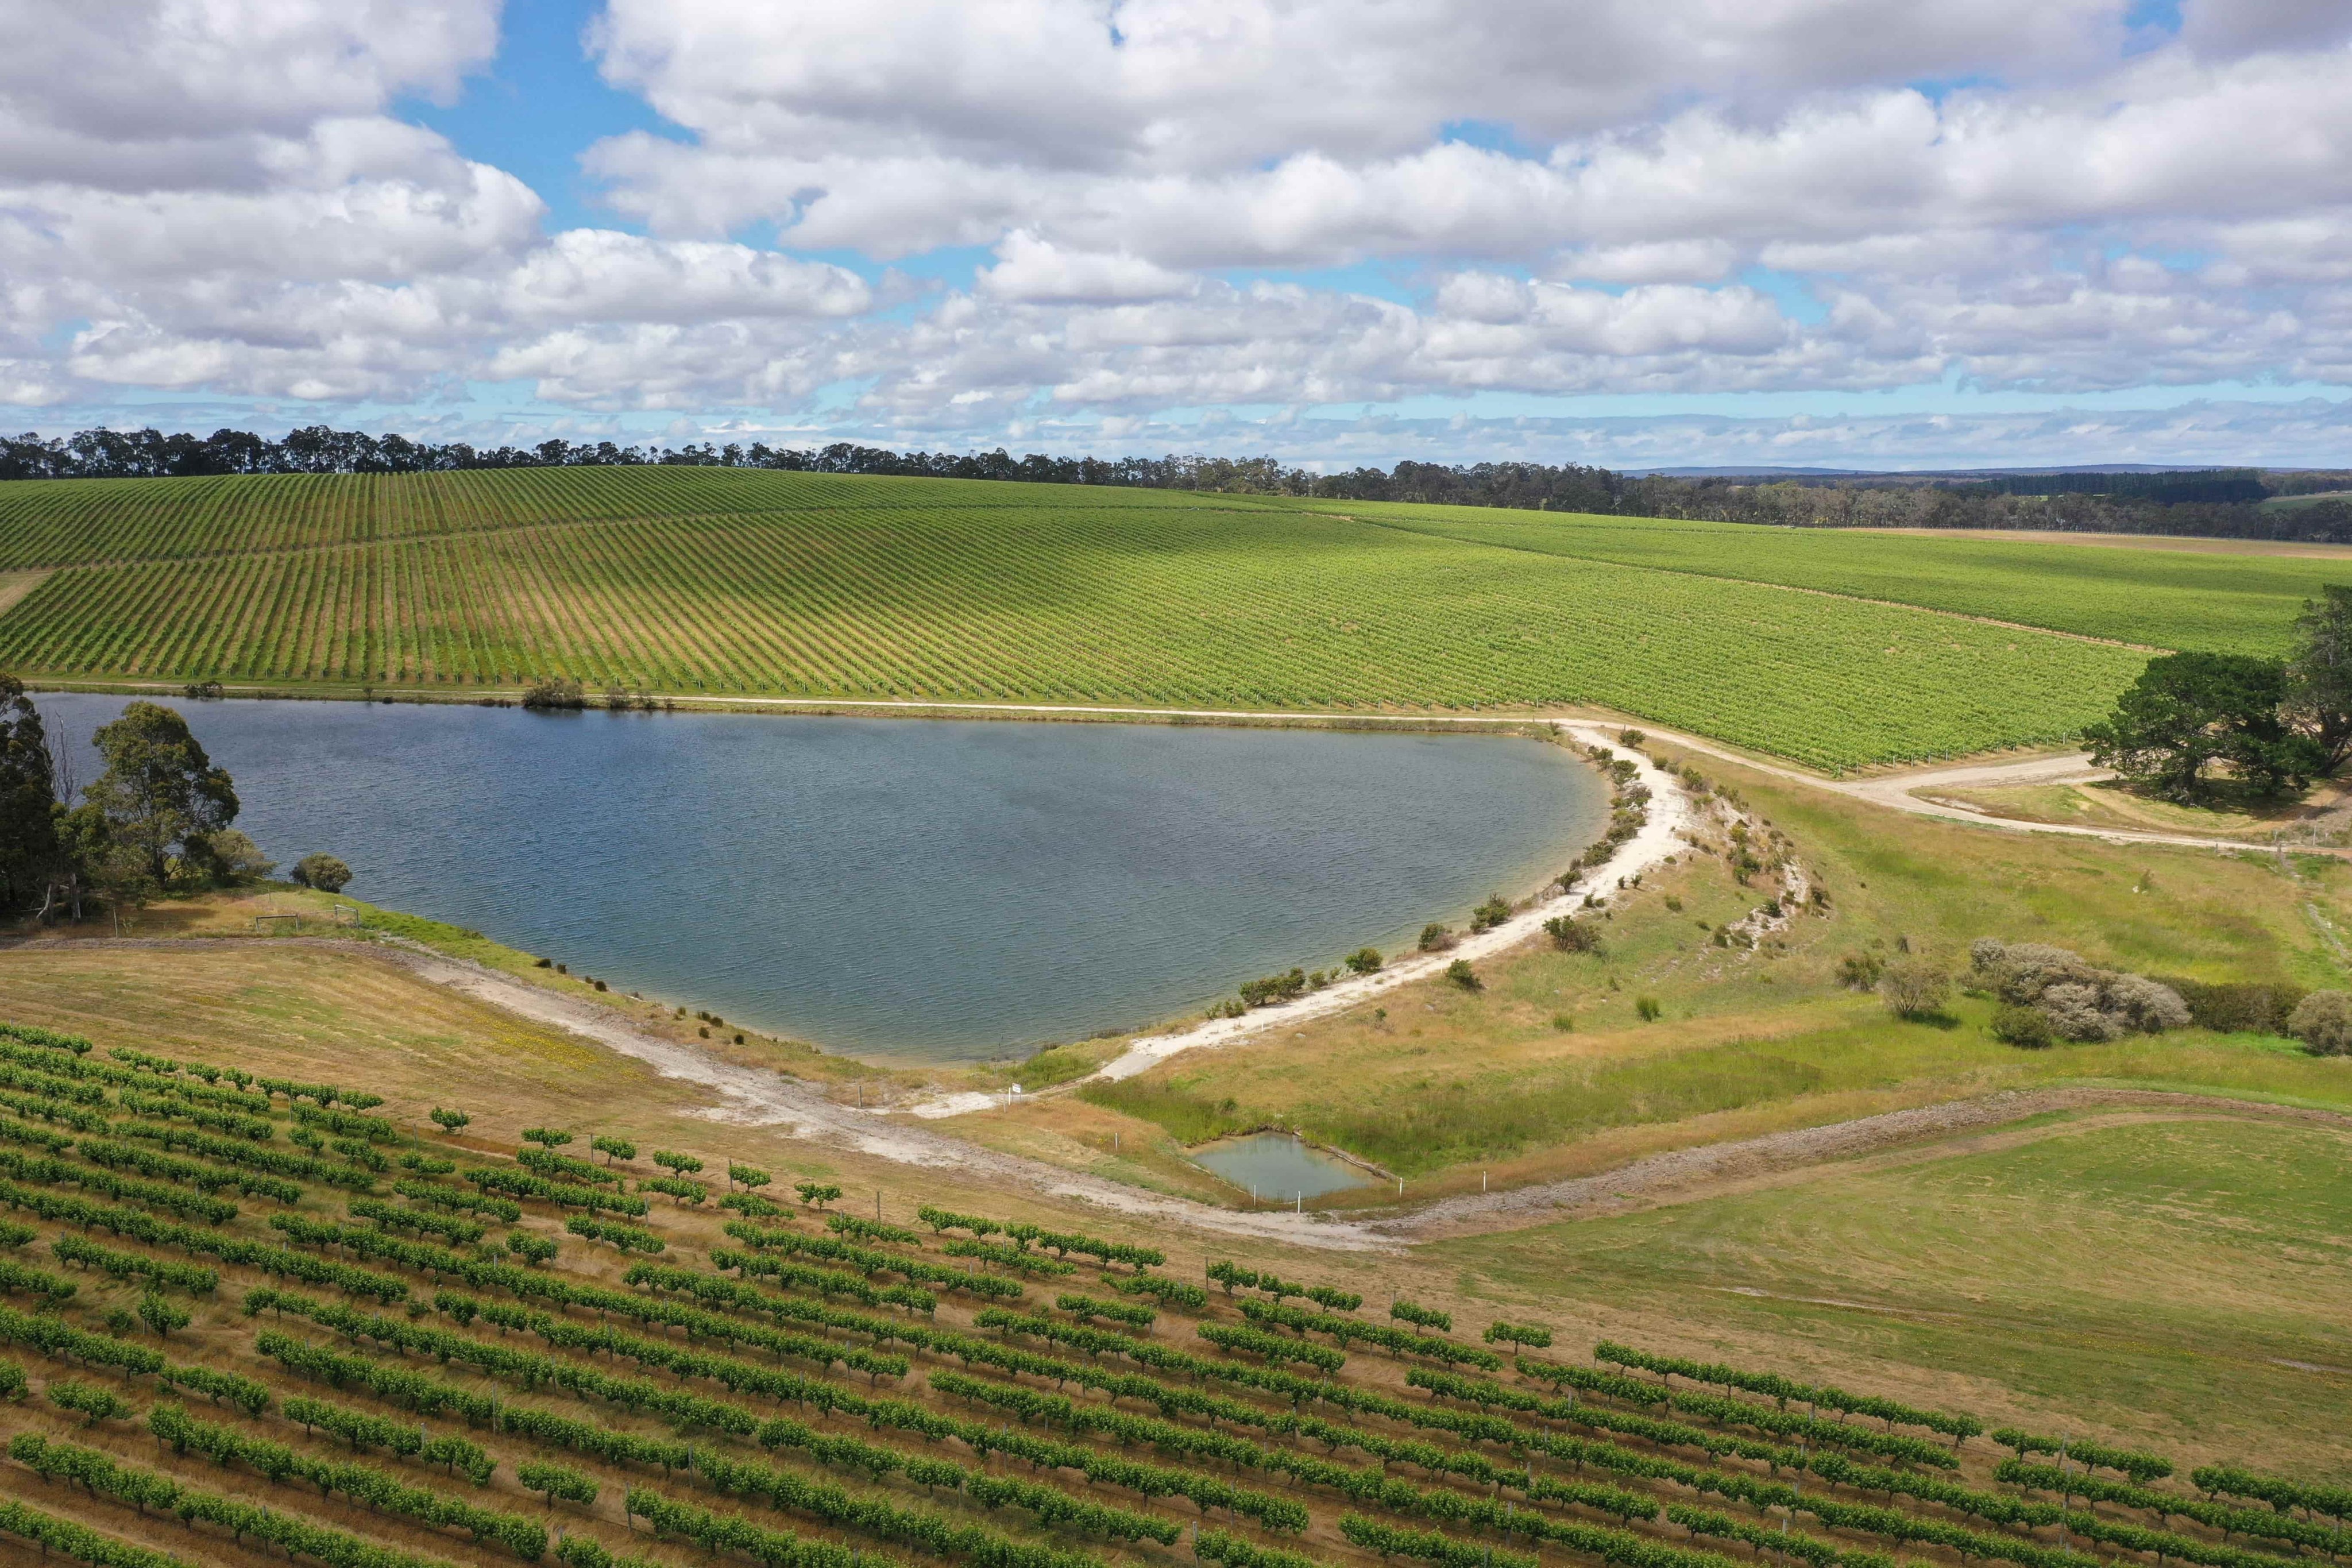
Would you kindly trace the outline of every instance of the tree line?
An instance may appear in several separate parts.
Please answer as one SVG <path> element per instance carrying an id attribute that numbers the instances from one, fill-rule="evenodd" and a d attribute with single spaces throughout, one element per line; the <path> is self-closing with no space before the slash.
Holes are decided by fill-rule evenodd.
<path id="1" fill-rule="evenodd" d="M 1588 465 L 1499 462 L 1450 465 L 1409 461 L 1323 474 L 1265 457 L 1234 458 L 1191 454 L 1110 458 L 894 450 L 840 441 L 814 449 L 739 442 L 639 445 L 556 439 L 488 448 L 317 426 L 292 429 L 280 440 L 225 427 L 210 435 L 93 429 L 57 437 L 0 436 L 0 480 L 299 473 L 406 473 L 560 467 L 680 466 L 1123 487 L 1564 511 L 1781 526 L 2032 529 L 2352 542 L 2352 501 L 2327 498 L 2286 510 L 2262 506 L 2273 497 L 2352 489 L 2352 474 L 2263 474 L 2253 469 L 2016 475 L 1980 479 L 1924 476 L 1819 476 L 1760 482 L 1751 476 L 1636 476 Z"/>

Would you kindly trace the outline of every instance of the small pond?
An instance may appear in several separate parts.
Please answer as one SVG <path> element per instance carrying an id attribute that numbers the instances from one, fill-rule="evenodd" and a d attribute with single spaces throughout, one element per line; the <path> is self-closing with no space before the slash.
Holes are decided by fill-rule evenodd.
<path id="1" fill-rule="evenodd" d="M 614 984 L 835 1049 L 931 1060 L 987 1059 L 1193 1012 L 1247 979 L 1296 964 L 1323 968 L 1364 943 L 1393 952 L 1433 919 L 1456 923 L 1490 890 L 1522 895 L 1600 832 L 1609 807 L 1600 775 L 1559 747 L 1528 739 L 1299 730 L 689 713 L 547 715 L 483 706 L 232 700 L 173 703 L 236 783 L 243 826 L 281 864 L 323 849 L 353 867 L 352 896 L 465 926 Z M 39 694 L 38 706 L 86 781 L 98 770 L 88 740 L 127 700 L 92 694 Z"/>
<path id="2" fill-rule="evenodd" d="M 1283 1203 L 1370 1184 L 1373 1175 L 1288 1133 L 1264 1132 L 1219 1140 L 1190 1152 L 1191 1158 L 1223 1179 L 1255 1194 L 1259 1201 Z"/>

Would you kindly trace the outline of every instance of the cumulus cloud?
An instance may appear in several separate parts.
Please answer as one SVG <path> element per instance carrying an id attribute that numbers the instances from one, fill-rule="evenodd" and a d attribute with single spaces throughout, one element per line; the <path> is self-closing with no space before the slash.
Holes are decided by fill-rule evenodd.
<path id="1" fill-rule="evenodd" d="M 1349 446 L 1406 426 L 1309 417 L 1315 408 L 1500 393 L 1533 397 L 1855 392 L 1944 384 L 2058 395 L 2352 376 L 2352 12 L 2315 0 L 2186 0 L 2169 31 L 2126 0 L 1599 0 L 1570 9 L 1541 0 L 605 0 L 584 36 L 594 67 L 677 129 L 624 133 L 579 150 L 615 222 L 556 230 L 541 196 L 496 160 L 402 119 L 405 100 L 455 98 L 499 49 L 498 0 L 125 0 L 119 5 L 19 16 L 0 70 L 0 402 L 79 411 L 133 391 L 288 400 L 415 405 L 480 379 L 517 383 L 583 419 L 658 408 L 694 420 L 853 429 L 931 444 L 1056 428 L 1142 441 L 1170 409 L 1286 408 L 1284 429 Z M 1897 450 L 1891 426 L 1833 421 L 1775 435 L 1799 449 Z M 1576 426 L 1535 424 L 1508 439 L 1584 440 Z M 2223 426 L 2133 426 L 2193 446 Z M 1733 442 L 1736 427 L 1682 423 L 1675 438 Z"/>

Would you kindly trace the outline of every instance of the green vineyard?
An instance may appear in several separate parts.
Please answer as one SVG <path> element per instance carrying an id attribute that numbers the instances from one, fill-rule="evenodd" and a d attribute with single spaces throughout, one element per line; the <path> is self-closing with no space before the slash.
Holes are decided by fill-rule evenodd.
<path id="1" fill-rule="evenodd" d="M 1496 1321 L 1476 1335 L 1446 1312 L 1395 1300 L 1382 1317 L 1353 1293 L 1212 1261 L 1203 1284 L 1171 1276 L 1158 1247 L 923 1205 L 913 1226 L 830 1211 L 839 1188 L 803 1183 L 798 1205 L 764 1195 L 768 1173 L 662 1150 L 663 1178 L 644 1173 L 624 1128 L 593 1138 L 602 1163 L 559 1153 L 573 1133 L 541 1128 L 511 1161 L 418 1134 L 372 1093 L 111 1049 L 37 1028 L 0 1026 L 1 1260 L 0 1349 L 0 1415 L 6 1451 L 0 1537 L 99 1568 L 274 1560 L 355 1568 L 559 1563 L 575 1568 L 749 1562 L 771 1568 L 1059 1568 L 1206 1562 L 1241 1568 L 1425 1563 L 1449 1568 L 1725 1568 L 1765 1555 L 1814 1568 L 1997 1563 L 2021 1568 L 2280 1568 L 2341 1553 L 2352 1489 L 2215 1464 L 2181 1478 L 2163 1454 L 1987 1425 L 1970 1414 L 1601 1341 L 1587 1362 L 1547 1355 L 1559 1327 Z"/>
<path id="2" fill-rule="evenodd" d="M 1596 704 L 1829 768 L 2063 739 L 2101 714 L 2145 659 L 2142 651 L 1968 618 L 1978 616 L 2171 647 L 2277 642 L 2321 563 L 2024 544 L 1995 561 L 1971 541 L 1799 538 L 1790 532 L 1519 513 L 1478 515 L 1157 491 L 803 475 L 684 468 L 19 483 L 0 487 L 0 584 L 24 593 L 0 617 L 0 667 L 26 677 L 475 693 L 558 675 L 588 687 L 686 698 L 755 696 L 1378 711 Z M 2112 563 L 2105 585 L 2087 584 L 2084 558 Z"/>

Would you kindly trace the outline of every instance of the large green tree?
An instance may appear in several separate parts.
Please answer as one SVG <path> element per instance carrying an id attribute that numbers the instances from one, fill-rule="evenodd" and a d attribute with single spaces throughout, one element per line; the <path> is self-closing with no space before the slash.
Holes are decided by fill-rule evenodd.
<path id="1" fill-rule="evenodd" d="M 13 912 L 34 906 L 42 900 L 58 859 L 55 771 L 41 717 L 17 679 L 0 673 L 0 911 Z"/>
<path id="2" fill-rule="evenodd" d="M 2282 660 L 2191 651 L 2153 658 L 2108 719 L 2084 731 L 2095 761 L 2178 801 L 2192 800 L 2204 791 L 2217 763 L 2258 795 L 2273 795 L 2301 786 L 2324 765 L 2325 752 L 2318 741 L 2292 728 L 2284 710 L 2288 679 Z"/>
<path id="3" fill-rule="evenodd" d="M 199 866 L 210 864 L 206 836 L 228 826 L 240 808 L 229 774 L 213 763 L 178 711 L 154 703 L 131 702 L 119 720 L 97 730 L 93 742 L 107 763 L 104 773 L 85 791 L 88 802 L 104 814 L 115 842 L 137 852 L 151 879 L 160 885 L 171 880 L 174 858 Z"/>
<path id="4" fill-rule="evenodd" d="M 2352 756 L 2352 585 L 2324 584 L 2320 600 L 2306 602 L 2296 624 L 2297 644 L 2287 663 L 2286 710 L 2300 729 L 2317 742 L 2324 755 L 2318 771 L 2332 773 Z"/>

